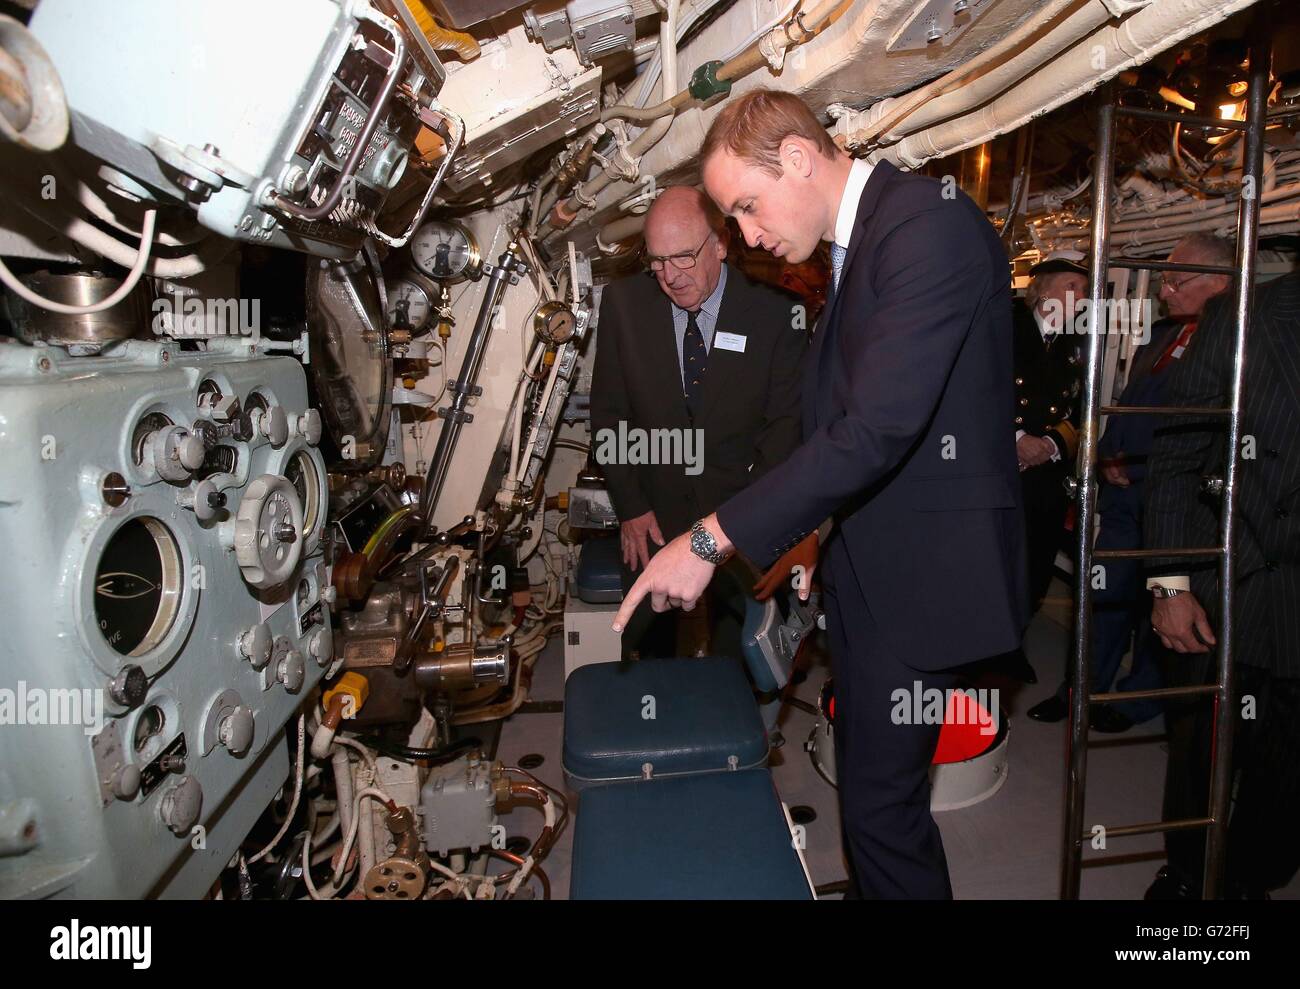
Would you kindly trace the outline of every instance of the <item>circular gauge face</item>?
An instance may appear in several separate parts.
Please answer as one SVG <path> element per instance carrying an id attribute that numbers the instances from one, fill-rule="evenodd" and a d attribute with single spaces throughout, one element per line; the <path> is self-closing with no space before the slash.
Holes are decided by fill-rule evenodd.
<path id="1" fill-rule="evenodd" d="M 480 258 L 478 246 L 471 233 L 459 224 L 441 221 L 435 221 L 426 224 L 417 231 L 411 241 L 411 256 L 416 267 L 427 276 L 442 281 L 457 280 L 472 274 L 479 264 Z"/>
<path id="2" fill-rule="evenodd" d="M 104 548 L 95 575 L 94 602 L 97 623 L 107 642 L 118 653 L 129 656 L 143 655 L 158 645 L 170 629 L 179 609 L 181 594 L 181 560 L 176 542 L 166 527 L 155 518 L 139 517 L 128 521 L 117 530 Z"/>
<path id="3" fill-rule="evenodd" d="M 388 285 L 388 301 L 387 312 L 390 329 L 407 329 L 413 333 L 418 333 L 428 326 L 434 311 L 434 307 L 428 291 L 418 283 L 409 279 L 398 279 Z"/>
<path id="4" fill-rule="evenodd" d="M 300 451 L 291 458 L 285 471 L 285 477 L 290 481 L 298 495 L 303 508 L 303 533 L 309 535 L 314 532 L 318 517 L 319 495 L 319 476 L 315 464 L 306 452 Z"/>
<path id="5" fill-rule="evenodd" d="M 553 300 L 543 303 L 534 314 L 534 328 L 539 337 L 549 343 L 558 345 L 568 341 L 572 336 L 576 326 L 576 320 L 571 310 L 562 303 Z"/>

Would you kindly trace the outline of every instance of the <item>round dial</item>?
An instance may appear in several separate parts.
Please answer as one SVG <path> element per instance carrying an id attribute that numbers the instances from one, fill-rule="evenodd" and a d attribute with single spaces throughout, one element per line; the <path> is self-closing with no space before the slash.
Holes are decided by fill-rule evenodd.
<path id="1" fill-rule="evenodd" d="M 176 542 L 165 526 L 156 518 L 138 517 L 129 520 L 114 533 L 101 554 L 95 575 L 94 603 L 97 623 L 108 644 L 120 654 L 130 656 L 142 655 L 157 646 L 171 627 L 178 610 L 181 593 L 181 560 Z"/>
<path id="2" fill-rule="evenodd" d="M 576 325 L 574 314 L 564 303 L 554 300 L 541 303 L 534 315 L 534 330 L 540 338 L 549 343 L 559 345 L 569 340 L 573 335 Z"/>
<path id="3" fill-rule="evenodd" d="M 285 469 L 285 477 L 289 480 L 298 496 L 303 509 L 304 518 L 303 525 L 304 533 L 309 537 L 315 531 L 318 519 L 319 491 L 319 474 L 311 457 L 304 451 L 299 451 L 293 455 Z"/>
<path id="4" fill-rule="evenodd" d="M 414 333 L 422 332 L 429 324 L 434 312 L 434 305 L 429 292 L 424 286 L 409 278 L 400 278 L 389 284 L 387 312 L 390 329 L 407 329 Z"/>
<path id="5" fill-rule="evenodd" d="M 462 225 L 444 221 L 433 221 L 420 228 L 411 240 L 411 256 L 416 267 L 427 276 L 442 281 L 453 281 L 476 274 L 480 261 L 479 248 L 472 235 Z"/>

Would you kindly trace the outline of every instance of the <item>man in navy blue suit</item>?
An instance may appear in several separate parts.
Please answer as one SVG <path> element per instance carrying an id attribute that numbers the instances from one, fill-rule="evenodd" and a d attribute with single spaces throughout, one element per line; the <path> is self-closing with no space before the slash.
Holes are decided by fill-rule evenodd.
<path id="1" fill-rule="evenodd" d="M 823 240 L 832 242 L 833 289 L 816 331 L 803 382 L 803 443 L 787 458 L 660 551 L 629 593 L 614 623 L 617 630 L 647 594 L 656 610 L 693 607 L 719 563 L 738 550 L 763 567 L 830 520 L 820 568 L 823 575 L 837 707 L 836 739 L 842 822 L 856 893 L 873 898 L 948 898 L 952 894 L 942 842 L 929 808 L 928 772 L 941 725 L 914 716 L 913 694 L 956 688 L 956 667 L 1015 648 L 1026 621 L 1025 549 L 1015 444 L 1004 417 L 1013 400 L 1009 263 L 998 238 L 979 209 L 954 184 L 852 159 L 837 148 L 808 108 L 794 95 L 759 89 L 734 100 L 713 122 L 699 154 L 705 190 L 738 225 L 747 241 L 795 264 L 809 257 Z"/>

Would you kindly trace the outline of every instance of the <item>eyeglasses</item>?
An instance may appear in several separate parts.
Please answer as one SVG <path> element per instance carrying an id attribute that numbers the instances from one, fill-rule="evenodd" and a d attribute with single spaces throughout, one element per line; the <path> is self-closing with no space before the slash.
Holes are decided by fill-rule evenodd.
<path id="1" fill-rule="evenodd" d="M 1166 288 L 1172 293 L 1178 293 L 1188 284 L 1192 281 L 1206 276 L 1206 273 L 1197 273 L 1175 281 L 1174 279 L 1164 275 L 1160 276 L 1161 285 Z"/>
<path id="2" fill-rule="evenodd" d="M 673 266 L 681 270 L 687 270 L 692 268 L 696 265 L 699 254 L 714 235 L 711 230 L 698 248 L 691 252 L 686 252 L 662 257 L 643 253 L 641 260 L 644 267 L 649 273 L 657 273 L 663 271 L 666 262 L 671 262 Z"/>

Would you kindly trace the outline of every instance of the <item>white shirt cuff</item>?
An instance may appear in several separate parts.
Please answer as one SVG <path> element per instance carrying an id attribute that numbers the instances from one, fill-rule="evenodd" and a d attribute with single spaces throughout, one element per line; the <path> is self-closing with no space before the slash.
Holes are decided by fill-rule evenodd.
<path id="1" fill-rule="evenodd" d="M 1165 588 L 1173 590 L 1190 591 L 1190 578 L 1186 575 L 1166 575 L 1158 577 L 1148 578 L 1146 582 L 1146 587 L 1149 591 L 1154 585 L 1158 584 Z"/>

